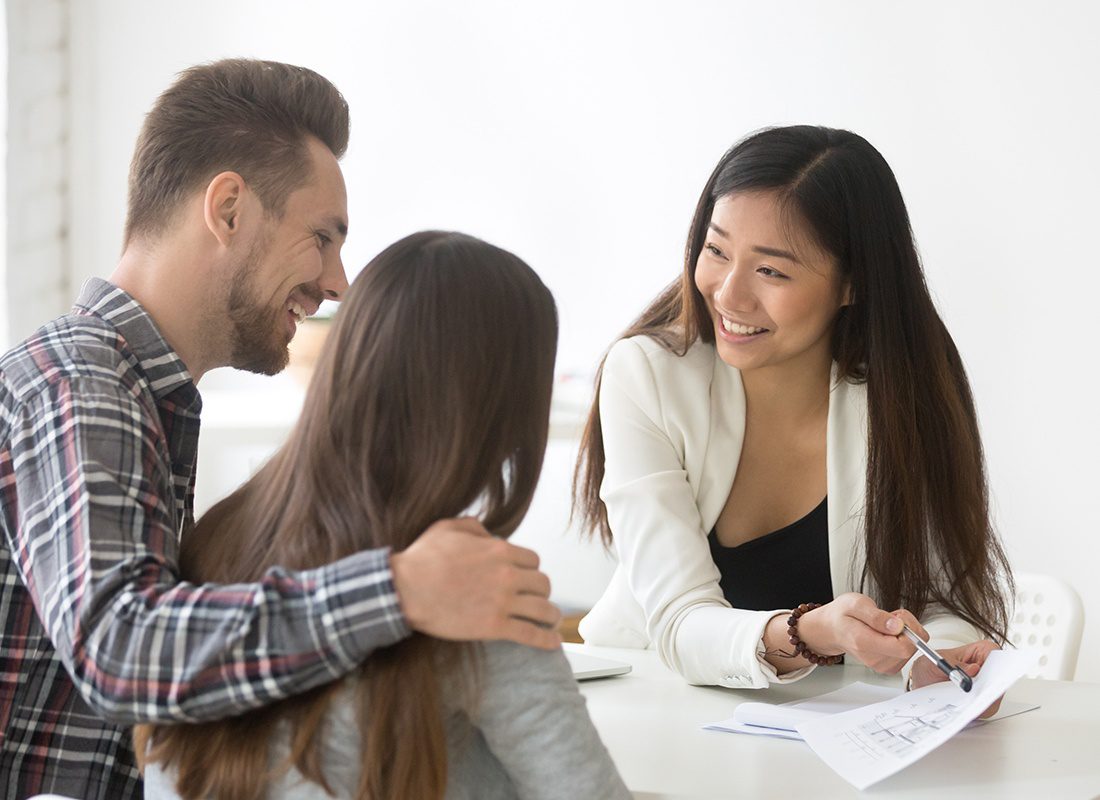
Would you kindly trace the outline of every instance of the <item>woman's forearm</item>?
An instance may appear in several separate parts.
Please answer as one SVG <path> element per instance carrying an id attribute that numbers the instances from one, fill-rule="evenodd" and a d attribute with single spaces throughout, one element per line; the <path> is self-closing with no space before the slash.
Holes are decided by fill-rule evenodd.
<path id="1" fill-rule="evenodd" d="M 776 673 L 780 675 L 810 666 L 810 662 L 794 652 L 795 648 L 790 644 L 787 623 L 789 611 L 772 617 L 768 622 L 765 628 L 763 638 L 765 651 L 765 659 L 776 669 Z"/>

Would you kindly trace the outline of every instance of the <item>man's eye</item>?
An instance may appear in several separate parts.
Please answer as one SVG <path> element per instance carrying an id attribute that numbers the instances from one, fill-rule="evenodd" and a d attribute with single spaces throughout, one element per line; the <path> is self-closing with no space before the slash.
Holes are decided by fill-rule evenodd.
<path id="1" fill-rule="evenodd" d="M 319 244 L 322 248 L 326 246 L 331 243 L 331 238 L 324 234 L 320 232 L 316 232 L 315 235 L 317 239 Z"/>

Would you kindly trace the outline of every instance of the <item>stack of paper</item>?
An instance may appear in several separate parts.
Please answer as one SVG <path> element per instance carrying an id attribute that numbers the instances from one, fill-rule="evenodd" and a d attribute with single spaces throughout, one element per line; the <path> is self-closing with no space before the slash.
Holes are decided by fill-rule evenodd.
<path id="1" fill-rule="evenodd" d="M 734 718 L 704 727 L 709 729 L 802 739 L 831 767 L 859 789 L 866 788 L 922 758 L 972 722 L 1036 663 L 1039 654 L 1029 651 L 994 651 L 984 664 L 968 694 L 947 680 L 909 692 L 857 683 L 817 698 L 792 704 L 744 703 L 737 707 Z M 1005 701 L 995 718 L 1003 718 L 1037 707 Z"/>
<path id="2" fill-rule="evenodd" d="M 705 726 L 706 729 L 799 740 L 803 737 L 796 730 L 797 724 L 817 718 L 855 709 L 895 697 L 902 693 L 900 688 L 876 686 L 861 682 L 856 682 L 835 691 L 809 699 L 780 705 L 750 702 L 740 704 L 736 709 L 732 718 Z"/>

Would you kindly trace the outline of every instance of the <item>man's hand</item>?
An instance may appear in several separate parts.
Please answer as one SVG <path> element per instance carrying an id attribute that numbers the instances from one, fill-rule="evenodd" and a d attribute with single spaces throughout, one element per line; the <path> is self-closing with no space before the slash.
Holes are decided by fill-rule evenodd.
<path id="1" fill-rule="evenodd" d="M 1000 648 L 993 642 L 986 639 L 960 647 L 939 650 L 940 655 L 950 664 L 959 666 L 972 678 L 976 676 L 990 653 Z M 914 661 L 911 673 L 911 688 L 916 689 L 937 682 L 948 680 L 947 676 L 926 658 L 921 657 Z M 1001 696 L 979 716 L 984 719 L 996 713 L 1004 696 Z"/>
<path id="2" fill-rule="evenodd" d="M 425 634 L 448 640 L 505 640 L 549 650 L 560 648 L 561 640 L 556 628 L 561 618 L 560 611 L 548 599 L 550 591 L 550 580 L 538 570 L 539 560 L 535 552 L 493 537 L 473 517 L 436 521 L 405 550 L 391 555 L 391 569 L 401 608 L 410 627 Z"/>

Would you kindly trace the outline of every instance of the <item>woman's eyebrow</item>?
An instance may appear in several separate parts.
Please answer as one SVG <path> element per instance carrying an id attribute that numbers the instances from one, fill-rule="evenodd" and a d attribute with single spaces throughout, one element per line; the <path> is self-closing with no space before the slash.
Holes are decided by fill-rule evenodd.
<path id="1" fill-rule="evenodd" d="M 797 264 L 801 264 L 798 258 L 792 253 L 783 249 L 761 246 L 755 246 L 751 249 L 757 253 L 764 255 L 785 259 L 793 262 Z"/>
<path id="2" fill-rule="evenodd" d="M 764 246 L 753 246 L 751 249 L 756 253 L 763 255 L 785 259 L 797 264 L 801 265 L 802 263 L 792 252 L 779 248 Z M 723 238 L 729 240 L 730 236 L 725 230 L 713 222 L 709 222 L 708 227 Z"/>

